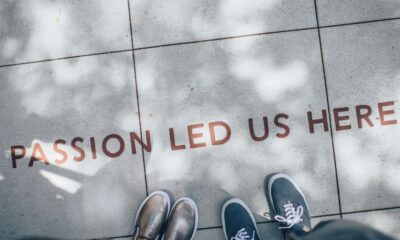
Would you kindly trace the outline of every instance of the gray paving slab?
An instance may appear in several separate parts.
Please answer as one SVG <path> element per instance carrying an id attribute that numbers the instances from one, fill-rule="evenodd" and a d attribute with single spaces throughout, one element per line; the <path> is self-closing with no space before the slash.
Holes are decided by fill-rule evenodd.
<path id="1" fill-rule="evenodd" d="M 257 224 L 260 236 L 264 239 L 283 239 L 277 223 L 273 222 L 268 223 L 261 223 Z M 199 229 L 196 233 L 194 240 L 212 239 L 215 240 L 224 240 L 225 238 L 222 227 L 216 227 L 218 228 L 204 229 Z M 339 215 L 333 215 L 335 216 L 317 217 L 312 219 L 312 226 L 315 227 L 319 222 L 324 221 L 331 220 L 340 219 Z M 111 238 L 117 240 L 131 240 L 131 237 L 121 237 L 119 238 Z"/>
<path id="2" fill-rule="evenodd" d="M 338 120 L 340 126 L 351 124 L 351 129 L 334 131 L 334 139 L 342 204 L 342 211 L 347 212 L 352 211 L 400 206 L 399 163 L 400 152 L 397 141 L 400 134 L 399 122 L 395 122 L 395 119 L 400 119 L 400 111 L 398 101 L 400 90 L 400 72 L 398 67 L 400 63 L 400 45 L 398 40 L 400 36 L 400 21 L 391 21 L 325 29 L 321 31 L 327 79 L 331 109 L 345 107 L 350 109 L 340 109 L 338 116 L 349 116 L 348 120 Z M 359 116 L 367 114 L 370 107 L 369 123 L 364 117 L 359 125 L 356 110 L 357 105 L 369 105 L 361 108 Z"/>
<path id="3" fill-rule="evenodd" d="M 314 4 L 313 0 L 300 0 L 296 1 L 284 0 L 268 0 L 266 1 L 258 0 L 247 2 L 237 0 L 215 1 L 210 0 L 204 1 L 195 1 L 197 0 L 183 1 L 176 0 L 170 1 L 154 1 L 136 0 L 131 2 L 131 10 L 133 22 L 134 38 L 135 47 L 142 47 L 183 42 L 225 37 L 248 34 L 260 33 L 270 31 L 278 31 L 298 28 L 315 27 L 316 23 Z"/>
<path id="4" fill-rule="evenodd" d="M 333 0 L 317 0 L 318 13 L 319 17 L 320 26 L 358 22 L 376 20 L 392 18 L 396 18 L 400 17 L 400 1 L 396 0 L 387 0 L 383 1 L 369 0 L 353 0 L 349 1 Z"/>
<path id="5" fill-rule="evenodd" d="M 334 215 L 330 216 L 318 217 L 312 218 L 311 225 L 312 223 L 312 228 L 313 228 L 319 224 L 320 222 L 332 220 L 340 220 L 340 215 Z"/>
<path id="6" fill-rule="evenodd" d="M 263 239 L 283 239 L 282 235 L 280 229 L 279 231 L 278 223 L 274 222 L 269 222 L 271 223 L 261 223 L 257 224 L 260 236 Z M 203 240 L 209 239 L 222 240 L 226 239 L 225 238 L 222 228 L 213 228 L 215 229 L 199 230 L 195 236 L 195 240 Z M 337 216 L 330 216 L 328 217 L 324 217 L 312 218 L 312 223 L 313 227 L 322 221 L 338 219 L 341 217 Z"/>
<path id="7" fill-rule="evenodd" d="M 259 223 L 261 224 L 257 224 L 258 231 L 262 239 L 266 239 L 271 238 L 278 240 L 279 239 L 283 239 L 277 223 Z M 211 239 L 220 240 L 224 240 L 226 239 L 222 228 L 214 228 L 216 229 L 199 230 L 196 234 L 194 240 L 204 240 Z"/>
<path id="8" fill-rule="evenodd" d="M 119 50 L 131 48 L 131 42 L 128 7 L 126 0 L 115 0 L 111 5 L 108 0 L 69 1 L 65 0 L 57 1 L 46 0 L 32 1 L 16 0 L 18 1 L 3 1 L 0 5 L 0 65 L 10 64 L 14 63 L 72 56 L 93 53 Z"/>
<path id="9" fill-rule="evenodd" d="M 114 54 L 88 57 L 0 68 L 0 114 L 1 118 L 0 157 L 0 233 L 1 239 L 17 239 L 24 236 L 31 236 L 76 239 L 105 237 L 126 235 L 130 233 L 134 214 L 139 204 L 146 196 L 141 152 L 131 154 L 130 132 L 139 132 L 132 60 L 131 53 Z M 21 149 L 15 150 L 15 168 L 13 168 L 11 147 L 21 145 L 27 150 L 24 157 Z M 119 154 L 121 146 L 116 137 L 105 140 L 109 134 L 117 134 L 125 144 L 124 150 Z M 55 145 L 57 139 L 65 139 L 65 144 Z M 92 149 L 91 136 L 94 141 L 96 150 Z M 50 164 L 45 164 L 46 158 Z"/>
<path id="10" fill-rule="evenodd" d="M 380 231 L 398 239 L 400 238 L 400 228 L 399 230 L 400 222 L 400 209 L 395 209 L 391 210 L 386 210 L 366 212 L 342 215 L 344 219 L 348 219 L 360 222 L 368 225 Z"/>
<path id="11" fill-rule="evenodd" d="M 225 238 L 222 228 L 213 228 L 215 229 L 198 230 L 194 238 L 194 240 L 200 240 L 211 239 L 220 240 L 224 240 Z"/>
<path id="12" fill-rule="evenodd" d="M 264 177 L 272 172 L 284 172 L 294 177 L 309 198 L 312 215 L 339 213 L 331 139 L 329 132 L 319 131 L 314 134 L 309 133 L 307 118 L 307 111 L 327 109 L 317 31 L 306 31 L 271 35 L 135 51 L 142 124 L 144 130 L 151 130 L 153 143 L 151 152 L 145 151 L 148 186 L 151 191 L 158 189 L 169 189 L 178 197 L 187 196 L 192 197 L 198 204 L 200 211 L 200 228 L 220 226 L 220 210 L 224 201 L 232 197 L 238 197 L 247 202 L 259 221 L 267 210 L 263 187 Z M 230 126 L 231 136 L 225 144 L 211 146 L 208 123 L 222 120 Z M 249 135 L 248 119 L 253 117 L 258 137 L 263 133 L 263 115 L 269 118 L 269 137 L 263 141 L 254 141 Z M 278 120 L 290 126 L 290 132 L 287 136 L 281 135 L 287 131 L 274 125 L 274 117 L 281 112 L 287 114 L 288 118 Z M 169 127 L 173 129 L 175 145 L 186 145 L 184 150 L 172 150 L 169 131 Z M 218 140 L 225 138 L 227 134 L 225 128 L 218 126 L 215 135 Z M 188 130 L 189 125 L 202 123 L 206 125 L 194 129 Z M 193 131 L 193 145 L 189 143 L 188 131 Z M 205 143 L 205 147 L 196 148 L 198 143 Z M 201 138 L 196 134 L 205 134 Z"/>

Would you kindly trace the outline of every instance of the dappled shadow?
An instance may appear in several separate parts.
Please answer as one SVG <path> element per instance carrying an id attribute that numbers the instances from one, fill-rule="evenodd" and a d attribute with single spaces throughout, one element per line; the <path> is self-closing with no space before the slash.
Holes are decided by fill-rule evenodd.
<path id="1" fill-rule="evenodd" d="M 320 22 L 320 26 L 358 22 L 376 20 L 392 18 L 396 18 L 400 17 L 400 4 L 398 0 L 391 0 L 381 1 L 371 0 L 353 1 L 345 2 L 338 0 L 317 0 L 318 11 L 319 15 Z"/>
<path id="2" fill-rule="evenodd" d="M 348 106 L 352 126 L 352 130 L 335 132 L 334 135 L 343 203 L 343 211 L 350 211 L 392 207 L 400 207 L 399 160 L 400 153 L 396 143 L 399 133 L 398 125 L 400 117 L 400 111 L 398 99 L 400 95 L 400 72 L 398 68 L 400 61 L 398 54 L 400 47 L 398 43 L 400 24 L 399 20 L 351 26 L 343 28 L 322 29 L 322 42 L 324 47 L 325 61 L 327 68 L 328 88 L 336 90 L 330 93 L 331 102 L 333 107 L 339 107 Z M 368 126 L 364 121 L 362 130 L 357 128 L 357 121 L 355 105 L 366 104 L 371 107 L 371 112 L 370 120 L 374 127 Z M 397 125 L 381 125 L 378 102 L 393 101 L 394 106 L 386 106 L 383 110 L 394 109 L 395 114 L 386 115 L 385 119 L 397 119 Z"/>
<path id="3" fill-rule="evenodd" d="M 319 112 L 327 107 L 317 34 L 315 30 L 280 35 L 272 35 L 154 49 L 136 51 L 138 84 L 141 102 L 142 124 L 145 129 L 151 129 L 155 136 L 152 153 L 146 154 L 149 189 L 166 188 L 184 195 L 194 196 L 199 204 L 201 213 L 200 228 L 220 225 L 219 210 L 227 197 L 232 196 L 243 198 L 255 213 L 259 221 L 266 220 L 260 216 L 268 210 L 263 189 L 263 180 L 266 174 L 273 172 L 284 172 L 293 176 L 304 189 L 311 201 L 311 212 L 315 215 L 334 213 L 338 212 L 333 156 L 329 133 L 320 130 L 314 135 L 308 134 L 307 111 Z M 208 129 L 201 129 L 205 136 L 199 140 L 207 142 L 208 148 L 171 151 L 168 141 L 168 127 L 174 127 L 177 144 L 188 143 L 186 125 L 194 123 L 216 121 L 226 121 L 232 127 L 232 136 L 229 142 L 220 146 L 210 146 Z M 250 137 L 248 126 L 248 118 L 254 118 L 258 134 L 262 131 L 262 116 L 269 116 L 270 136 L 265 142 L 254 142 Z M 287 138 L 279 139 L 275 135 L 283 130 L 273 125 L 273 119 L 277 113 L 286 113 L 290 118 L 285 122 L 292 130 Z M 191 182 L 205 182 L 204 187 L 193 187 Z M 215 197 L 221 189 L 229 193 L 218 198 Z"/>
<path id="4" fill-rule="evenodd" d="M 163 44 L 202 40 L 248 34 L 260 33 L 268 31 L 284 30 L 316 26 L 314 7 L 313 1 L 307 0 L 294 1 L 280 0 L 259 0 L 248 2 L 237 0 L 214 1 L 210 0 L 198 2 L 192 1 L 186 4 L 175 0 L 166 2 L 160 1 L 131 1 L 134 23 L 134 33 L 135 47 L 144 47 Z"/>
<path id="5" fill-rule="evenodd" d="M 10 238 L 31 235 L 47 235 L 55 237 L 88 238 L 127 234 L 132 224 L 134 211 L 138 203 L 145 195 L 144 176 L 140 151 L 136 154 L 131 154 L 129 132 L 133 131 L 139 134 L 139 128 L 134 90 L 131 52 L 111 55 L 106 55 L 4 68 L 0 70 L 2 92 L 0 102 L 2 120 L 0 124 L 2 131 L 0 173 L 2 219 L 8 219 L 0 222 L 0 235 Z M 125 141 L 125 151 L 116 159 L 105 155 L 102 145 L 104 138 L 110 133 L 118 133 Z M 40 161 L 35 161 L 32 167 L 27 167 L 35 144 L 39 144 L 51 164 L 47 165 Z M 14 145 L 23 145 L 27 150 L 24 158 L 16 160 L 16 168 L 12 168 L 10 147 Z M 67 143 L 59 146 L 66 152 L 68 157 L 64 163 L 56 164 L 54 159 L 61 159 L 62 155 L 54 151 L 53 146 L 56 139 L 64 139 Z M 71 140 L 76 137 L 81 137 L 84 141 L 77 144 L 86 156 L 79 162 L 72 159 L 81 155 L 71 147 Z M 112 152 L 116 152 L 120 146 L 116 140 L 110 140 L 107 148 Z M 94 159 L 89 138 L 96 140 L 96 159 Z"/>
<path id="6" fill-rule="evenodd" d="M 125 0 L 118 0 L 109 5 L 108 1 L 101 0 L 80 2 L 81 1 L 54 1 L 48 0 L 38 1 L 4 0 L 0 6 L 0 65 L 65 57 L 86 54 L 127 49 L 131 49 L 131 39 L 130 35 L 127 5 Z"/>
<path id="7" fill-rule="evenodd" d="M 149 188 L 153 190 L 159 188 L 168 188 L 180 194 L 193 196 L 200 204 L 201 219 L 200 228 L 220 225 L 219 209 L 227 197 L 234 196 L 244 199 L 261 221 L 261 216 L 267 209 L 261 181 L 269 172 L 284 172 L 293 176 L 309 197 L 312 215 L 320 215 L 338 213 L 334 165 L 329 133 L 319 128 L 316 135 L 309 134 L 306 113 L 311 110 L 316 116 L 321 116 L 321 109 L 327 109 L 317 31 L 310 30 L 301 32 L 253 37 L 140 50 L 136 52 L 139 93 L 141 101 L 142 123 L 145 129 L 151 129 L 160 139 L 155 138 L 153 153 L 146 154 Z M 205 123 L 205 128 L 198 130 L 205 135 L 198 141 L 205 141 L 209 148 L 193 149 L 171 152 L 167 128 L 174 127 L 177 143 L 189 145 L 186 126 L 194 123 Z M 207 122 L 219 120 L 227 122 L 232 128 L 232 139 L 223 146 L 210 146 Z M 262 116 L 268 116 L 273 129 L 266 142 L 256 143 L 249 138 L 247 122 L 248 118 L 255 118 L 260 132 Z M 278 139 L 273 135 L 280 129 L 273 126 L 272 118 L 280 112 L 287 113 L 290 117 L 287 121 L 292 133 L 286 139 Z M 398 199 L 396 192 L 399 183 L 386 184 L 382 178 L 386 168 L 381 168 L 379 177 L 371 181 L 380 182 L 379 187 L 393 193 L 385 196 L 394 201 Z M 192 188 L 192 182 L 205 182 L 209 184 L 204 187 Z M 138 42 L 149 45 L 143 34 L 135 37 Z M 195 28 L 187 27 L 185 37 L 192 38 L 191 31 L 196 32 Z M 212 197 L 221 190 L 228 192 L 219 199 Z M 170 28 L 168 22 L 160 25 L 166 33 Z M 349 147 L 353 144 L 345 139 L 342 143 Z M 358 65 L 358 62 L 347 62 L 348 66 Z M 158 24 L 147 24 L 155 29 Z M 347 171 L 351 172 L 354 167 L 348 166 Z M 379 151 L 384 152 L 386 148 L 378 147 Z M 374 198 L 363 199 L 371 203 Z M 332 88 L 328 92 L 334 92 L 338 88 Z M 358 103 L 347 102 L 345 106 Z M 346 101 L 345 96 L 336 96 Z M 381 92 L 381 97 L 385 98 L 385 92 Z M 155 41 L 167 42 L 163 40 L 153 39 Z M 350 135 L 356 130 L 349 130 Z M 339 75 L 343 72 L 337 69 Z"/>
<path id="8" fill-rule="evenodd" d="M 188 196 L 197 201 L 200 211 L 200 227 L 221 226 L 220 213 L 222 203 L 232 197 L 239 197 L 247 202 L 259 221 L 265 221 L 263 214 L 268 211 L 263 188 L 264 177 L 270 172 L 283 172 L 292 176 L 304 190 L 309 199 L 312 215 L 336 214 L 339 210 L 330 134 L 318 126 L 314 135 L 308 132 L 307 111 L 312 111 L 318 117 L 327 106 L 317 29 L 304 31 L 266 35 L 135 51 L 143 131 L 151 130 L 153 151 L 145 154 L 149 190 L 170 189 L 177 197 Z M 0 235 L 15 238 L 30 234 L 87 238 L 129 235 L 135 211 L 146 195 L 140 149 L 137 154 L 131 154 L 128 144 L 120 158 L 110 158 L 101 153 L 101 142 L 107 134 L 118 133 L 129 143 L 128 132 L 139 130 L 131 53 L 128 52 L 0 68 L 0 102 L 2 138 L 0 144 L 0 208 L 2 212 Z M 77 4 L 49 2 L 46 9 L 34 2 L 25 8 L 8 0 L 1 8 L 2 25 L 0 64 L 39 60 L 103 51 L 113 51 L 130 48 L 130 41 L 126 1 L 119 1 L 110 13 L 104 0 L 100 6 L 92 2 Z M 173 43 L 177 41 L 193 41 L 229 36 L 316 26 L 313 1 L 284 2 L 273 0 L 263 4 L 261 0 L 251 4 L 227 1 L 216 3 L 189 4 L 133 1 L 131 5 L 133 14 L 135 47 Z M 72 153 L 65 165 L 35 163 L 31 169 L 28 164 L 32 146 L 39 141 L 46 153 L 51 152 L 54 141 L 60 138 L 67 140 L 65 148 L 73 152 L 70 142 L 77 135 L 83 138 L 82 148 L 88 155 L 83 162 L 72 161 Z M 368 185 L 373 181 L 388 194 L 381 198 L 397 199 L 398 182 L 386 182 L 382 176 L 388 171 L 393 177 L 397 175 L 390 165 L 370 163 L 375 172 Z M 211 146 L 207 124 L 211 121 L 224 121 L 232 127 L 232 138 L 225 145 Z M 356 136 L 349 130 L 349 137 L 340 140 L 360 162 L 370 157 L 362 152 L 363 141 L 371 137 Z M 205 128 L 198 130 L 205 135 L 199 141 L 206 141 L 207 148 L 188 149 L 187 124 L 205 123 Z M 257 134 L 262 134 L 262 116 L 269 116 L 270 134 L 267 140 L 258 143 L 249 138 L 248 119 L 253 117 Z M 20 144 L 28 148 L 25 158 L 19 159 L 17 169 L 11 168 L 10 145 Z M 282 121 L 290 127 L 290 135 L 280 139 L 275 135 L 284 131 L 273 123 L 275 114 L 286 113 L 290 118 Z M 177 143 L 185 144 L 187 149 L 179 151 L 171 151 L 168 132 L 170 127 L 174 128 Z M 90 157 L 89 137 L 94 137 L 98 145 L 98 159 Z M 379 140 L 374 153 L 378 154 L 385 150 Z M 357 184 L 358 178 L 351 179 L 361 192 L 367 185 Z M 372 204 L 373 198 L 364 200 L 363 207 Z M 119 12 L 119 4 L 125 4 L 124 12 Z M 389 154 L 383 158 L 393 159 L 398 156 Z M 352 165 L 340 171 L 353 171 Z M 370 177 L 367 169 L 361 176 Z M 216 133 L 219 138 L 224 135 L 224 131 Z M 53 161 L 58 156 L 48 154 Z M 47 17 L 61 24 L 53 24 Z M 97 20 L 100 15 L 106 19 Z M 20 20 L 18 27 L 12 28 Z"/>

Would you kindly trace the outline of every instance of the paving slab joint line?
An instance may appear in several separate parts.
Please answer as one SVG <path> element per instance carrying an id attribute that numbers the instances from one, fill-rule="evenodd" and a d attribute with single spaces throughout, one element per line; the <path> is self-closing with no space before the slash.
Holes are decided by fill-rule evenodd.
<path id="1" fill-rule="evenodd" d="M 340 216 L 340 213 L 333 213 L 335 214 L 331 214 L 321 215 L 311 216 L 311 218 L 318 218 L 325 217 Z M 217 225 L 219 226 L 202 227 L 197 229 L 198 230 L 202 230 L 217 229 L 222 228 L 222 225 Z M 264 224 L 275 223 L 279 223 L 275 220 L 267 220 L 265 221 L 257 221 L 256 224 Z"/>
<path id="2" fill-rule="evenodd" d="M 31 64 L 47 62 L 63 60 L 78 58 L 85 57 L 95 56 L 102 55 L 119 53 L 133 51 L 133 49 L 122 49 L 124 50 L 119 50 L 103 52 L 93 53 L 78 55 L 69 56 L 65 57 L 53 58 L 48 59 L 31 61 L 16 63 L 10 64 L 0 65 L 0 68 L 5 67 L 11 67 L 15 66 Z"/>
<path id="3" fill-rule="evenodd" d="M 381 208 L 377 209 L 365 210 L 356 211 L 342 212 L 343 215 L 354 214 L 358 213 L 371 212 L 379 211 L 396 210 L 400 210 L 400 206 L 396 206 L 398 207 Z M 340 213 L 332 213 L 334 214 L 330 214 L 316 215 L 310 217 L 312 218 L 330 217 L 335 216 L 340 216 Z M 202 231 L 212 229 L 219 229 L 223 227 L 221 226 L 214 226 L 210 227 L 205 227 L 196 229 L 199 231 Z M 98 239 L 123 238 L 132 237 L 132 235 L 123 235 L 121 236 L 116 236 L 105 238 L 95 238 Z M 267 220 L 269 221 L 265 221 L 257 222 L 257 224 L 273 223 L 277 221 L 271 220 Z M 87 239 L 90 240 L 95 240 L 93 239 Z"/>
<path id="4" fill-rule="evenodd" d="M 133 50 L 137 50 L 137 51 L 149 49 L 165 47 L 183 45 L 201 43 L 206 42 L 219 41 L 232 39 L 243 38 L 249 37 L 266 35 L 273 34 L 283 33 L 300 31 L 313 30 L 317 29 L 317 27 L 308 27 L 304 28 L 300 28 L 283 30 L 272 31 L 257 33 L 248 34 L 232 36 L 215 38 L 199 40 L 182 42 L 173 43 L 157 45 L 136 48 Z"/>
<path id="5" fill-rule="evenodd" d="M 354 211 L 342 212 L 343 215 L 353 214 L 362 213 L 373 212 L 382 211 L 399 210 L 400 210 L 400 206 L 396 206 L 394 207 L 378 208 L 372 209 L 360 210 Z"/>
<path id="6" fill-rule="evenodd" d="M 396 210 L 400 210 L 400 206 L 398 206 L 394 207 L 383 208 L 364 210 L 352 211 L 337 213 L 327 214 L 317 215 L 311 216 L 312 219 L 315 218 L 331 217 L 335 216 L 346 215 L 361 213 L 374 212 L 383 211 Z M 220 226 L 214 226 L 208 227 L 198 228 L 198 230 L 202 230 L 215 229 L 222 228 L 222 226 L 218 225 Z M 259 224 L 276 223 L 278 222 L 274 220 L 268 220 L 266 221 L 258 221 L 255 223 Z"/>
<path id="7" fill-rule="evenodd" d="M 318 9 L 317 4 L 317 0 L 314 0 L 314 4 L 316 20 L 317 25 L 318 39 L 320 50 L 322 68 L 323 74 L 325 91 L 327 104 L 328 115 L 330 131 L 331 139 L 331 143 L 333 155 L 334 165 L 335 174 L 336 186 L 338 198 L 338 204 L 340 216 L 341 220 L 342 218 L 342 209 L 341 202 L 340 189 L 339 182 L 337 165 L 335 149 L 334 141 L 333 137 L 332 120 L 330 108 L 329 95 L 327 81 L 325 67 L 323 52 L 321 37 L 319 23 Z"/>
<path id="8" fill-rule="evenodd" d="M 136 67 L 135 54 L 133 49 L 132 53 L 133 67 L 134 68 L 135 88 L 137 104 L 138 118 L 139 122 L 140 134 L 141 141 L 144 142 L 143 135 L 141 119 L 140 106 L 139 100 L 138 81 L 136 71 Z M 150 195 L 149 194 L 147 178 L 146 169 L 146 164 L 143 146 L 141 146 L 142 157 L 142 161 L 144 173 L 145 186 L 146 196 Z M 130 4 L 130 0 L 127 0 L 127 4 L 129 17 L 130 32 L 131 38 L 131 48 L 134 49 L 134 43 L 132 25 L 131 15 Z"/>
<path id="9" fill-rule="evenodd" d="M 148 49 L 164 47 L 182 45 L 200 43 L 204 42 L 217 41 L 248 37 L 265 35 L 282 33 L 293 32 L 299 31 L 314 30 L 322 28 L 328 28 L 345 26 L 350 25 L 354 25 L 370 23 L 386 21 L 399 20 L 400 16 L 396 18 L 391 18 L 372 20 L 355 22 L 339 24 L 335 24 L 322 26 L 317 25 L 316 27 L 312 27 L 300 28 L 283 30 L 271 31 L 256 33 L 240 35 L 225 37 L 216 38 L 210 39 L 199 40 L 183 42 L 164 44 L 149 46 L 136 48 L 133 50 L 144 50 Z"/>
<path id="10" fill-rule="evenodd" d="M 21 65 L 31 64 L 45 62 L 55 61 L 75 58 L 92 56 L 125 52 L 136 50 L 143 50 L 155 48 L 172 46 L 188 44 L 192 44 L 204 42 L 216 41 L 247 37 L 273 34 L 291 32 L 310 30 L 319 29 L 348 26 L 353 25 L 364 24 L 387 21 L 400 20 L 400 17 L 396 17 L 394 18 L 389 18 L 373 20 L 355 22 L 338 24 L 327 25 L 323 26 L 293 29 L 276 31 L 272 31 L 259 33 L 233 36 L 202 40 L 183 42 L 174 43 L 159 45 L 120 50 L 111 51 L 77 55 L 47 59 L 15 63 L 0 65 L 0 68 L 5 67 L 9 67 Z"/>
<path id="11" fill-rule="evenodd" d="M 362 21 L 346 23 L 337 24 L 333 24 L 329 25 L 319 26 L 319 28 L 324 28 L 341 27 L 355 25 L 359 25 L 363 24 L 374 23 L 380 22 L 391 21 L 400 20 L 400 17 L 395 17 L 391 18 L 387 18 L 371 20 Z"/>

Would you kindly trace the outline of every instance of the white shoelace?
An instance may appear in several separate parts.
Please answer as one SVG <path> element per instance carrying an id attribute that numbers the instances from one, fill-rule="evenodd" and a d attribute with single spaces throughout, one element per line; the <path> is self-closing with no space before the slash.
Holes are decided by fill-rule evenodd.
<path id="1" fill-rule="evenodd" d="M 236 236 L 231 238 L 231 240 L 254 240 L 255 232 L 256 231 L 253 231 L 253 235 L 251 238 L 250 236 L 245 229 L 246 228 L 244 228 L 240 229 L 237 233 Z"/>
<path id="2" fill-rule="evenodd" d="M 282 223 L 284 223 L 288 226 L 283 226 L 278 228 L 283 229 L 287 229 L 292 227 L 297 223 L 301 222 L 304 220 L 300 217 L 303 215 L 303 206 L 299 205 L 296 209 L 293 204 L 288 201 L 288 203 L 284 205 L 285 217 L 278 215 L 275 216 L 275 220 Z"/>

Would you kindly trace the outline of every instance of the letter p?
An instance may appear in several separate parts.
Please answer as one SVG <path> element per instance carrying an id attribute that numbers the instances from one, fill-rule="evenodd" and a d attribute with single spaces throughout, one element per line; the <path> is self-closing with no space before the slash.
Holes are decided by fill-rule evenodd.
<path id="1" fill-rule="evenodd" d="M 12 165 L 14 169 L 15 168 L 17 167 L 16 162 L 17 159 L 20 159 L 24 157 L 26 153 L 26 148 L 24 146 L 20 146 L 21 145 L 17 146 L 11 146 Z M 20 154 L 16 154 L 17 150 L 20 150 Z"/>

